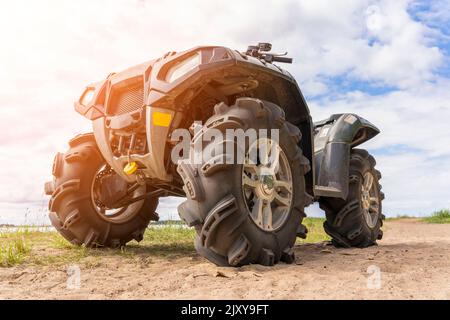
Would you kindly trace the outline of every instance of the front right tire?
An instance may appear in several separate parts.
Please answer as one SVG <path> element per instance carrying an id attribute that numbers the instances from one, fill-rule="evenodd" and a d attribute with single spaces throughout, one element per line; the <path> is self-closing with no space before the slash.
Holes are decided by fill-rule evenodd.
<path id="1" fill-rule="evenodd" d="M 158 216 L 155 211 L 158 204 L 158 198 L 148 198 L 114 210 L 109 216 L 104 209 L 98 208 L 93 190 L 94 183 L 105 174 L 116 174 L 110 170 L 105 169 L 106 163 L 97 147 L 93 134 L 83 134 L 75 137 L 69 143 L 70 148 L 65 154 L 59 153 L 55 156 L 53 167 L 53 181 L 46 183 L 46 193 L 52 195 L 49 204 L 49 217 L 53 226 L 61 235 L 73 244 L 94 247 L 102 246 L 115 248 L 123 246 L 131 240 L 141 241 L 147 226 L 150 220 L 157 220 Z M 144 194 L 146 187 L 142 186 L 143 190 L 135 191 Z"/>

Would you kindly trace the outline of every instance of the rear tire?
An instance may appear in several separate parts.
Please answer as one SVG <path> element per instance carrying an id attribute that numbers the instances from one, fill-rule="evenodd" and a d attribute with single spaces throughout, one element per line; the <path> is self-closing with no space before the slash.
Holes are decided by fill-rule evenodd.
<path id="1" fill-rule="evenodd" d="M 53 167 L 54 180 L 46 185 L 46 192 L 52 191 L 52 195 L 49 205 L 49 216 L 52 224 L 61 235 L 73 244 L 79 245 L 83 244 L 89 247 L 97 246 L 116 247 L 122 246 L 131 240 L 141 241 L 146 228 L 150 220 L 157 220 L 158 216 L 155 212 L 158 202 L 157 198 L 143 200 L 130 205 L 124 209 L 127 214 L 123 219 L 114 219 L 102 216 L 96 209 L 92 197 L 92 184 L 99 170 L 104 166 L 105 162 L 98 149 L 93 134 L 83 134 L 75 137 L 69 142 L 70 148 L 65 154 L 58 153 L 55 157 Z"/>
<path id="2" fill-rule="evenodd" d="M 283 110 L 274 104 L 251 98 L 239 98 L 231 108 L 224 103 L 216 105 L 214 114 L 206 123 L 200 133 L 193 137 L 190 154 L 194 153 L 194 145 L 213 128 L 225 133 L 227 129 L 279 129 L 279 146 L 288 161 L 284 160 L 284 171 L 289 166 L 292 179 L 291 200 L 290 205 L 273 204 L 274 211 L 267 207 L 276 200 L 266 200 L 264 209 L 255 209 L 257 199 L 249 201 L 254 203 L 251 211 L 245 193 L 244 173 L 245 164 L 225 164 L 215 161 L 234 157 L 226 154 L 223 147 L 219 154 L 211 155 L 204 150 L 213 142 L 204 142 L 202 150 L 203 160 L 201 164 L 194 164 L 190 161 L 179 163 L 178 172 L 183 179 L 187 200 L 178 207 L 180 217 L 190 226 L 194 226 L 197 231 L 195 246 L 198 253 L 217 265 L 224 266 L 239 266 L 252 263 L 270 266 L 281 260 L 289 264 L 294 261 L 293 247 L 299 230 L 305 231 L 301 223 L 305 215 L 304 210 L 306 198 L 304 174 L 310 170 L 309 162 L 298 146 L 301 138 L 300 130 L 285 120 Z M 269 192 L 281 192 L 278 186 L 277 173 L 268 179 L 273 179 Z M 260 223 L 249 213 L 262 212 Z M 277 172 L 282 171 L 280 162 Z M 235 148 L 243 147 L 234 143 Z"/>
<path id="3" fill-rule="evenodd" d="M 375 169 L 375 159 L 366 150 L 360 149 L 352 149 L 350 158 L 349 179 L 349 192 L 346 200 L 324 197 L 319 199 L 320 208 L 324 210 L 326 214 L 326 220 L 324 224 L 324 228 L 326 232 L 332 239 L 332 243 L 338 247 L 367 247 L 376 244 L 376 239 L 381 240 L 383 233 L 381 229 L 384 217 L 381 204 L 384 197 L 379 181 L 381 178 L 381 173 Z"/>

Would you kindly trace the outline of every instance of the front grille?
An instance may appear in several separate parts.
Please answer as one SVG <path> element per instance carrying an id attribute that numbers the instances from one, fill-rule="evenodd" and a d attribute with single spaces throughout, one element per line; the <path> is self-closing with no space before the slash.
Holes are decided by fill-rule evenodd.
<path id="1" fill-rule="evenodd" d="M 126 113 L 134 111 L 140 109 L 143 105 L 143 101 L 144 91 L 142 82 L 139 82 L 132 85 L 123 88 L 113 89 L 111 93 L 111 97 L 109 101 L 108 112 L 109 115 L 117 115 Z"/>

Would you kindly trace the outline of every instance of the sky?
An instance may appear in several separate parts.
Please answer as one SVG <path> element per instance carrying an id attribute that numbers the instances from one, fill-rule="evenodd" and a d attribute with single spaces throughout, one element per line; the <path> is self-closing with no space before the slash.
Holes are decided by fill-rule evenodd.
<path id="1" fill-rule="evenodd" d="M 31 223 L 38 221 L 47 222 L 46 209 L 48 199 L 43 192 L 43 183 L 51 178 L 51 166 L 54 154 L 67 149 L 67 141 L 78 133 L 91 131 L 91 123 L 74 111 L 73 104 L 87 84 L 105 78 L 108 74 L 159 56 L 168 51 L 179 51 L 199 45 L 221 45 L 244 51 L 248 45 L 260 42 L 272 42 L 274 51 L 289 52 L 295 63 L 283 66 L 295 76 L 307 100 L 314 120 L 319 120 L 333 113 L 354 112 L 368 119 L 381 129 L 381 134 L 364 145 L 377 159 L 377 166 L 383 174 L 382 183 L 386 198 L 383 204 L 384 213 L 389 216 L 405 214 L 417 216 L 427 215 L 438 209 L 450 208 L 450 76 L 450 0 L 425 1 L 391 0 L 383 1 L 349 0 L 331 1 L 313 0 L 239 1 L 145 1 L 141 0 L 115 1 L 0 1 L 0 123 L 3 129 L 0 138 L 0 223 Z M 162 200 L 159 210 L 163 217 L 177 218 L 177 199 L 170 198 Z M 316 205 L 307 212 L 313 215 L 323 215 Z"/>

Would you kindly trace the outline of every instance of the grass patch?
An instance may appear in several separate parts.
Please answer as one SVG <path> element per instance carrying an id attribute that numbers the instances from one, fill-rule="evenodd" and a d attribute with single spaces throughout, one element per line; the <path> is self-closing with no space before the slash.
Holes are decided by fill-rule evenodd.
<path id="1" fill-rule="evenodd" d="M 423 218 L 423 222 L 424 221 L 428 223 L 436 223 L 441 224 L 450 223 L 450 210 L 446 209 L 447 210 L 440 210 L 435 212 L 429 217 Z"/>
<path id="2" fill-rule="evenodd" d="M 12 229 L 0 234 L 0 267 L 9 267 L 20 264 L 35 265 L 50 265 L 59 266 L 78 263 L 88 266 L 95 266 L 105 262 L 102 258 L 111 258 L 119 256 L 128 259 L 145 259 L 151 257 L 158 257 L 166 259 L 170 259 L 185 256 L 193 256 L 197 254 L 194 247 L 195 232 L 194 228 L 187 228 L 178 224 L 151 224 L 144 234 L 143 240 L 139 243 L 133 241 L 121 249 L 97 248 L 89 248 L 72 245 L 56 232 L 25 227 L 26 228 Z M 319 242 L 329 240 L 322 227 L 324 219 L 320 218 L 305 218 L 304 223 L 309 230 L 307 239 L 298 239 L 297 243 L 304 243 Z"/>
<path id="3" fill-rule="evenodd" d="M 385 220 L 388 221 L 393 221 L 403 219 L 413 219 L 417 217 L 415 217 L 404 214 L 401 215 L 398 215 L 394 217 L 386 217 Z"/>
<path id="4" fill-rule="evenodd" d="M 42 231 L 31 228 L 19 228 L 10 229 L 0 234 L 0 267 L 10 267 L 18 264 L 39 265 L 64 265 L 72 263 L 85 263 L 94 265 L 103 258 L 118 256 L 132 259 L 138 257 L 143 257 L 156 256 L 170 259 L 175 257 L 195 254 L 194 242 L 195 234 L 195 230 L 182 227 L 177 224 L 174 225 L 152 225 L 145 231 L 144 238 L 140 243 L 133 241 L 126 246 L 119 249 L 99 248 L 89 248 L 82 246 L 77 246 L 73 245 L 66 240 L 58 233 L 54 231 Z"/>
<path id="5" fill-rule="evenodd" d="M 8 241 L 2 242 L 0 246 L 0 266 L 4 267 L 8 267 L 16 265 L 21 263 L 29 252 L 30 248 L 25 241 L 23 236 L 18 236 L 17 238 L 13 238 Z"/>
<path id="6" fill-rule="evenodd" d="M 323 224 L 325 220 L 324 218 L 318 218 L 308 217 L 303 220 L 303 224 L 307 227 L 308 231 L 306 239 L 303 239 L 297 238 L 297 242 L 298 244 L 307 243 L 313 243 L 332 240 L 331 239 L 325 232 L 323 228 Z"/>
<path id="7" fill-rule="evenodd" d="M 178 225 L 167 225 L 163 227 L 153 227 L 148 229 L 144 235 L 144 239 L 139 243 L 139 247 L 144 245 L 148 251 L 153 253 L 153 254 L 167 257 L 176 255 L 191 254 L 195 254 L 194 241 L 196 233 L 193 228 L 188 228 Z"/>

